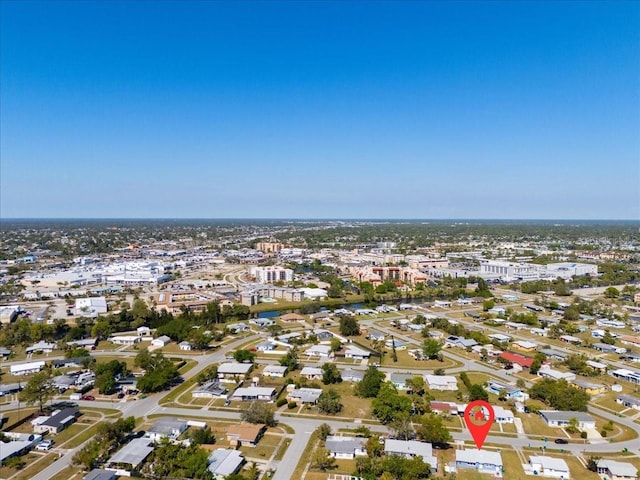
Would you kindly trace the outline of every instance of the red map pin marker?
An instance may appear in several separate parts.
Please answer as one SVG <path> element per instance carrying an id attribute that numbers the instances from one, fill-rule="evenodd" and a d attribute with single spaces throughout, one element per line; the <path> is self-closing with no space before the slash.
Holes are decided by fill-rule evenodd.
<path id="1" fill-rule="evenodd" d="M 481 449 L 484 442 L 495 419 L 495 414 L 493 408 L 488 402 L 481 400 L 477 400 L 468 404 L 464 413 L 464 420 L 469 430 L 478 449 Z"/>

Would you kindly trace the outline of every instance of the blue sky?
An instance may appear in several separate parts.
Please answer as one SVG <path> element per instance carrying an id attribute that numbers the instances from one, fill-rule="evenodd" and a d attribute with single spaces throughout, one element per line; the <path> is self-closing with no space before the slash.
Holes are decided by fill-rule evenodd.
<path id="1" fill-rule="evenodd" d="M 2 1 L 0 5 L 0 213 L 1 217 L 368 218 L 523 218 L 640 219 L 640 3 L 636 2 L 300 2 L 110 2 Z"/>

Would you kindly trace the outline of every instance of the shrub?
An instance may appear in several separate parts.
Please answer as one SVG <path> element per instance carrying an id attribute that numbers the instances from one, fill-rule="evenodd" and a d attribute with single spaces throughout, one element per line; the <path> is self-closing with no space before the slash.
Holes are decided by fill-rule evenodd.
<path id="1" fill-rule="evenodd" d="M 588 436 L 586 431 L 582 431 L 580 435 L 582 439 L 587 439 Z"/>
<path id="2" fill-rule="evenodd" d="M 288 407 L 289 409 L 293 409 L 297 408 L 297 402 L 293 401 L 292 401 L 288 403 Z"/>
<path id="3" fill-rule="evenodd" d="M 603 428 L 600 433 L 602 437 L 607 437 L 608 431 Z"/>

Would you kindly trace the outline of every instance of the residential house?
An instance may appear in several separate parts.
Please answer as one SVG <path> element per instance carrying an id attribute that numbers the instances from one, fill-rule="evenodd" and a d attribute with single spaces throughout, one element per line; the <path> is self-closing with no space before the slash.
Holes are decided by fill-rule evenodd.
<path id="1" fill-rule="evenodd" d="M 118 335 L 116 336 L 109 337 L 109 341 L 117 345 L 133 345 L 138 343 L 142 341 L 142 337 L 135 335 L 136 336 L 128 335 Z"/>
<path id="2" fill-rule="evenodd" d="M 52 343 L 40 341 L 25 349 L 25 351 L 28 355 L 36 352 L 51 353 L 57 348 L 56 343 Z"/>
<path id="3" fill-rule="evenodd" d="M 603 479 L 610 480 L 638 480 L 638 470 L 636 466 L 627 462 L 621 462 L 605 459 L 598 460 L 597 472 Z"/>
<path id="4" fill-rule="evenodd" d="M 500 357 L 509 362 L 520 366 L 524 368 L 529 368 L 532 364 L 534 360 L 533 358 L 527 357 L 514 353 L 507 352 L 503 352 Z"/>
<path id="5" fill-rule="evenodd" d="M 582 390 L 591 396 L 601 394 L 607 392 L 607 386 L 603 384 L 591 382 L 580 379 L 576 379 L 571 382 L 571 386 L 572 385 L 581 390 Z"/>
<path id="6" fill-rule="evenodd" d="M 566 460 L 547 456 L 529 456 L 529 464 L 527 469 L 534 475 L 538 476 L 562 479 L 570 479 L 570 471 L 568 466 L 565 461 Z"/>
<path id="7" fill-rule="evenodd" d="M 506 393 L 506 399 L 514 399 L 523 400 L 525 396 L 529 396 L 523 392 L 521 388 L 511 385 L 504 383 L 498 382 L 493 380 L 489 380 L 487 387 L 488 392 L 499 396 L 501 392 Z"/>
<path id="8" fill-rule="evenodd" d="M 269 352 L 275 350 L 277 345 L 276 344 L 272 342 L 267 340 L 260 343 L 256 346 L 256 350 L 259 352 Z"/>
<path id="9" fill-rule="evenodd" d="M 569 354 L 561 351 L 549 348 L 545 348 L 540 350 L 540 353 L 544 354 L 548 359 L 562 362 L 566 360 L 568 358 Z"/>
<path id="10" fill-rule="evenodd" d="M 362 380 L 364 376 L 364 372 L 359 370 L 345 369 L 347 370 L 342 371 L 341 374 L 343 381 L 348 382 L 358 382 Z"/>
<path id="11" fill-rule="evenodd" d="M 635 397 L 630 395 L 622 394 L 617 396 L 616 402 L 628 408 L 637 409 L 635 410 L 640 410 L 640 398 Z"/>
<path id="12" fill-rule="evenodd" d="M 322 393 L 322 389 L 316 388 L 308 388 L 304 387 L 302 388 L 294 389 L 289 391 L 286 398 L 288 402 L 296 402 L 302 404 L 316 404 L 319 397 Z"/>
<path id="13" fill-rule="evenodd" d="M 282 378 L 286 375 L 287 371 L 287 367 L 279 365 L 268 365 L 264 367 L 262 374 L 263 376 L 271 378 Z"/>
<path id="14" fill-rule="evenodd" d="M 183 341 L 179 343 L 179 349 L 182 351 L 190 351 L 194 348 L 193 347 L 191 343 L 187 341 Z"/>
<path id="15" fill-rule="evenodd" d="M 22 364 L 15 364 L 10 366 L 10 371 L 11 375 L 17 376 L 22 375 L 26 375 L 39 372 L 45 365 L 45 361 L 36 361 Z"/>
<path id="16" fill-rule="evenodd" d="M 106 467 L 122 469 L 129 471 L 136 471 L 153 451 L 155 447 L 151 446 L 152 440 L 149 438 L 136 438 L 127 443 L 107 461 Z"/>
<path id="17" fill-rule="evenodd" d="M 253 386 L 251 387 L 244 387 L 238 388 L 232 393 L 231 398 L 232 400 L 241 401 L 251 401 L 258 400 L 270 402 L 274 400 L 276 395 L 276 390 L 271 387 L 261 387 Z"/>
<path id="18" fill-rule="evenodd" d="M 163 347 L 167 345 L 171 342 L 171 338 L 165 335 L 156 338 L 151 341 L 151 345 L 157 347 Z"/>
<path id="19" fill-rule="evenodd" d="M 164 438 L 167 438 L 173 440 L 177 439 L 188 427 L 187 421 L 170 417 L 163 417 L 159 419 L 147 430 L 146 435 L 151 441 L 158 442 Z"/>
<path id="20" fill-rule="evenodd" d="M 323 378 L 323 373 L 321 368 L 313 367 L 303 367 L 300 373 L 301 376 L 308 379 L 309 380 L 319 380 Z"/>
<path id="21" fill-rule="evenodd" d="M 627 369 L 618 369 L 609 372 L 609 374 L 618 379 L 630 382 L 636 384 L 640 384 L 640 373 L 638 372 Z"/>
<path id="22" fill-rule="evenodd" d="M 407 386 L 407 381 L 417 376 L 413 374 L 401 373 L 389 373 L 389 380 L 395 386 L 397 390 L 402 391 L 408 391 L 409 389 L 408 384 Z"/>
<path id="23" fill-rule="evenodd" d="M 221 398 L 225 396 L 228 391 L 226 387 L 220 385 L 219 380 L 211 380 L 198 387 L 193 390 L 192 395 L 195 398 Z"/>
<path id="24" fill-rule="evenodd" d="M 304 323 L 306 318 L 302 315 L 294 313 L 289 313 L 279 317 L 282 322 L 287 323 Z"/>
<path id="25" fill-rule="evenodd" d="M 369 341 L 384 340 L 386 337 L 386 335 L 380 332 L 372 330 L 373 331 L 370 331 L 366 337 Z"/>
<path id="26" fill-rule="evenodd" d="M 621 355 L 622 354 L 627 353 L 628 349 L 623 347 L 616 346 L 603 343 L 595 343 L 591 345 L 595 350 L 600 351 L 606 354 L 617 354 Z"/>
<path id="27" fill-rule="evenodd" d="M 317 344 L 319 345 L 314 345 L 307 349 L 304 353 L 309 356 L 315 356 L 323 358 L 329 357 L 331 353 L 331 347 L 328 345 Z"/>
<path id="28" fill-rule="evenodd" d="M 454 416 L 459 414 L 459 410 L 457 404 L 450 402 L 430 401 L 430 409 L 433 413 L 440 414 L 446 414 Z"/>
<path id="29" fill-rule="evenodd" d="M 542 365 L 539 370 L 537 374 L 538 376 L 546 378 L 550 378 L 555 380 L 559 380 L 563 379 L 568 381 L 568 382 L 572 381 L 576 379 L 576 375 L 571 372 L 560 372 L 562 371 L 552 369 L 549 365 Z"/>
<path id="30" fill-rule="evenodd" d="M 457 380 L 454 376 L 450 376 L 446 375 L 440 376 L 428 374 L 424 376 L 426 382 L 430 389 L 435 390 L 443 390 L 454 391 L 458 390 Z"/>
<path id="31" fill-rule="evenodd" d="M 497 478 L 502 478 L 503 470 L 503 464 L 501 456 L 499 452 L 476 449 L 463 449 L 461 450 L 456 450 L 456 455 L 455 466 L 456 470 L 460 468 L 466 468 L 475 470 L 481 473 L 492 475 Z"/>
<path id="32" fill-rule="evenodd" d="M 75 422 L 80 413 L 77 407 L 69 407 L 55 412 L 47 419 L 45 421 L 34 426 L 34 432 L 42 434 L 46 433 L 57 434 Z"/>
<path id="33" fill-rule="evenodd" d="M 137 331 L 138 336 L 143 337 L 147 337 L 151 335 L 151 331 L 150 327 L 146 326 L 140 326 L 142 327 L 138 327 L 136 331 Z"/>
<path id="34" fill-rule="evenodd" d="M 501 343 L 506 343 L 511 341 L 513 337 L 499 333 L 494 333 L 496 334 L 490 334 L 486 337 L 490 339 L 490 340 L 494 340 L 497 341 Z"/>
<path id="35" fill-rule="evenodd" d="M 215 449 L 210 455 L 208 459 L 208 470 L 212 473 L 215 480 L 223 480 L 227 477 L 236 473 L 240 470 L 245 461 L 245 460 L 240 451 L 229 449 Z"/>
<path id="36" fill-rule="evenodd" d="M 88 474 L 83 477 L 83 480 L 116 480 L 116 474 L 114 471 L 99 469 L 92 469 Z"/>
<path id="37" fill-rule="evenodd" d="M 224 363 L 218 366 L 218 378 L 224 381 L 235 381 L 236 378 L 242 378 L 246 375 L 251 371 L 253 367 L 253 363 L 246 363 L 233 362 L 229 363 Z"/>
<path id="38" fill-rule="evenodd" d="M 607 365 L 603 363 L 594 361 L 592 360 L 588 360 L 584 363 L 588 366 L 600 372 L 601 373 L 606 373 L 607 367 Z"/>
<path id="39" fill-rule="evenodd" d="M 559 338 L 560 341 L 574 345 L 581 345 L 583 341 L 579 338 L 574 336 L 568 335 L 561 335 Z"/>
<path id="40" fill-rule="evenodd" d="M 370 352 L 357 347 L 352 345 L 348 345 L 345 349 L 345 358 L 350 358 L 358 360 L 368 359 L 371 354 Z"/>
<path id="41" fill-rule="evenodd" d="M 325 443 L 325 448 L 329 451 L 329 455 L 337 459 L 353 459 L 357 456 L 367 456 L 367 451 L 365 445 L 365 440 L 362 438 L 343 436 L 327 436 Z"/>
<path id="42" fill-rule="evenodd" d="M 408 347 L 407 346 L 406 342 L 394 338 L 390 338 L 385 341 L 385 346 L 392 349 L 399 350 L 404 350 Z"/>
<path id="43" fill-rule="evenodd" d="M 519 340 L 512 343 L 512 347 L 517 350 L 529 353 L 536 351 L 538 347 L 537 343 L 527 341 Z"/>
<path id="44" fill-rule="evenodd" d="M 265 424 L 253 424 L 244 422 L 239 424 L 228 426 L 226 433 L 227 439 L 231 446 L 237 447 L 240 446 L 248 446 L 255 447 L 267 428 Z"/>
<path id="45" fill-rule="evenodd" d="M 432 452 L 432 444 L 413 440 L 399 440 L 386 438 L 384 446 L 384 451 L 386 455 L 394 455 L 409 458 L 421 457 L 423 462 L 427 463 L 430 465 L 432 473 L 437 472 L 438 464 L 437 459 Z"/>
<path id="46" fill-rule="evenodd" d="M 578 428 L 582 429 L 591 428 L 595 428 L 595 419 L 587 413 L 583 412 L 565 411 L 545 410 L 541 410 L 540 414 L 549 427 L 558 427 L 562 428 L 568 426 L 570 423 L 571 419 L 575 418 L 578 422 Z"/>

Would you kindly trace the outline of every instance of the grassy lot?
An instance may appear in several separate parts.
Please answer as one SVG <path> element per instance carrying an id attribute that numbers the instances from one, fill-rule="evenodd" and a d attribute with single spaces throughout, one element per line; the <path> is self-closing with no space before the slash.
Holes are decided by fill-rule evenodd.
<path id="1" fill-rule="evenodd" d="M 70 439 L 76 435 L 84 431 L 88 428 L 88 424 L 83 424 L 76 422 L 75 424 L 71 425 L 67 428 L 53 437 L 57 446 L 61 446 Z"/>
<path id="2" fill-rule="evenodd" d="M 268 434 L 268 433 L 263 436 L 255 447 L 241 447 L 240 450 L 247 458 L 255 458 L 268 460 L 275 452 L 278 445 L 282 438 L 280 435 Z"/>
<path id="3" fill-rule="evenodd" d="M 285 438 L 283 442 L 280 446 L 274 458 L 276 460 L 281 460 L 286 452 L 288 448 L 291 443 L 291 439 L 289 438 Z"/>
<path id="4" fill-rule="evenodd" d="M 302 475 L 307 465 L 311 460 L 313 451 L 319 446 L 319 435 L 317 430 L 311 434 L 308 444 L 303 452 L 295 469 L 291 478 L 298 479 L 303 479 Z"/>
<path id="5" fill-rule="evenodd" d="M 52 480 L 68 480 L 77 477 L 81 470 L 76 467 L 67 467 L 49 479 Z"/>
<path id="6" fill-rule="evenodd" d="M 529 435 L 535 435 L 545 437 L 566 437 L 561 429 L 547 426 L 543 419 L 537 414 L 529 413 L 531 414 L 520 414 L 518 418 L 521 418 L 524 430 Z"/>
<path id="7" fill-rule="evenodd" d="M 57 454 L 50 453 L 43 455 L 39 455 L 34 453 L 30 453 L 22 457 L 27 463 L 26 468 L 22 469 L 15 478 L 17 480 L 30 480 L 36 474 L 53 463 L 57 458 Z M 2 474 L 3 467 L 0 471 L 1 478 L 8 478 Z"/>
<path id="8" fill-rule="evenodd" d="M 192 387 L 197 384 L 196 378 L 191 378 L 170 391 L 167 395 L 162 398 L 159 403 L 162 404 L 173 402 L 175 402 L 182 394 L 186 392 Z M 186 402 L 188 400 L 182 399 Z M 188 396 L 191 397 L 191 395 Z"/>
<path id="9" fill-rule="evenodd" d="M 358 397 L 353 394 L 354 384 L 343 382 L 338 384 L 332 385 L 329 387 L 336 390 L 340 395 L 343 406 L 343 410 L 338 415 L 351 418 L 371 418 L 371 400 L 369 399 Z"/>
<path id="10" fill-rule="evenodd" d="M 340 460 L 340 459 L 336 461 L 337 467 L 329 472 L 323 472 L 316 470 L 310 468 L 306 476 L 305 475 L 305 480 L 327 480 L 328 473 L 335 474 L 340 474 L 351 475 L 356 469 L 356 460 Z"/>

